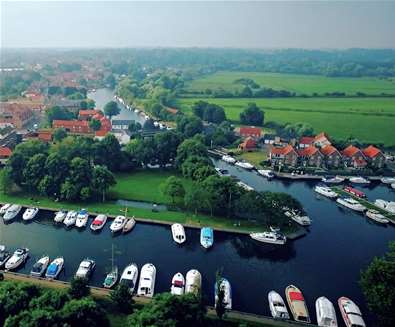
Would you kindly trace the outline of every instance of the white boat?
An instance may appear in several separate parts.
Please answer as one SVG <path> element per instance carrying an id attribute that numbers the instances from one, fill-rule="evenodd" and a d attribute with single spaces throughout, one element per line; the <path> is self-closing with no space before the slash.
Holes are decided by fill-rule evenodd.
<path id="1" fill-rule="evenodd" d="M 253 165 L 247 162 L 243 161 L 238 161 L 234 164 L 237 166 L 247 170 L 251 170 L 255 168 Z"/>
<path id="2" fill-rule="evenodd" d="M 39 211 L 40 210 L 36 207 L 32 207 L 34 208 L 27 208 L 24 212 L 22 217 L 25 221 L 34 219 L 34 218 L 37 214 Z"/>
<path id="3" fill-rule="evenodd" d="M 4 221 L 9 221 L 13 219 L 18 215 L 22 208 L 22 206 L 14 204 L 12 204 L 6 211 L 3 217 Z"/>
<path id="4" fill-rule="evenodd" d="M 241 181 L 239 181 L 238 180 L 237 185 L 243 188 L 244 190 L 249 191 L 253 191 L 254 189 L 254 188 L 245 183 Z"/>
<path id="5" fill-rule="evenodd" d="M 186 240 L 186 236 L 184 228 L 181 224 L 178 223 L 171 225 L 172 236 L 175 243 L 181 244 L 185 242 Z"/>
<path id="6" fill-rule="evenodd" d="M 230 310 L 232 309 L 232 293 L 231 286 L 229 282 L 226 278 L 221 278 L 219 287 L 224 293 L 223 303 L 225 308 L 225 309 Z M 216 307 L 218 299 L 218 288 L 217 281 L 214 285 L 214 295 L 215 293 L 214 299 L 215 307 Z"/>
<path id="7" fill-rule="evenodd" d="M 80 264 L 75 275 L 76 278 L 80 278 L 89 279 L 92 274 L 94 269 L 96 265 L 94 260 L 87 258 L 85 258 Z"/>
<path id="8" fill-rule="evenodd" d="M 387 211 L 388 212 L 392 214 L 395 214 L 395 202 L 391 201 L 381 200 L 383 199 L 377 199 L 374 204 L 380 208 Z"/>
<path id="9" fill-rule="evenodd" d="M 139 110 L 138 109 L 134 109 L 135 114 L 136 113 L 139 113 Z"/>
<path id="10" fill-rule="evenodd" d="M 391 184 L 395 183 L 395 177 L 383 177 L 382 179 L 381 177 L 381 182 L 385 184 Z"/>
<path id="11" fill-rule="evenodd" d="M 345 181 L 345 178 L 340 176 L 326 176 L 322 178 L 322 182 L 326 183 L 327 184 L 339 184 Z"/>
<path id="12" fill-rule="evenodd" d="M 11 256 L 11 255 L 8 250 L 7 252 L 6 246 L 2 245 L 0 245 L 0 269 L 4 266 L 6 262 Z"/>
<path id="13" fill-rule="evenodd" d="M 90 228 L 94 231 L 95 231 L 99 230 L 103 228 L 107 220 L 107 216 L 103 214 L 99 214 L 92 222 L 90 226 Z"/>
<path id="14" fill-rule="evenodd" d="M 341 314 L 346 326 L 349 327 L 366 327 L 366 325 L 363 319 L 362 314 L 358 306 L 351 300 L 345 297 L 342 297 L 338 299 L 338 303 Z"/>
<path id="15" fill-rule="evenodd" d="M 121 231 L 125 225 L 126 224 L 126 220 L 125 216 L 117 216 L 111 224 L 110 227 L 111 232 L 115 233 Z"/>
<path id="16" fill-rule="evenodd" d="M 50 260 L 49 256 L 43 256 L 34 264 L 31 271 L 30 270 L 30 275 L 34 277 L 42 277 L 49 266 Z"/>
<path id="17" fill-rule="evenodd" d="M 316 185 L 314 189 L 317 193 L 326 197 L 331 198 L 333 199 L 338 197 L 338 194 L 335 192 L 330 188 L 326 186 L 322 186 Z"/>
<path id="18" fill-rule="evenodd" d="M 365 215 L 369 218 L 379 223 L 384 224 L 390 223 L 389 222 L 389 220 L 383 215 L 378 211 L 376 210 L 370 209 L 365 212 Z"/>
<path id="19" fill-rule="evenodd" d="M 127 266 L 124 269 L 120 279 L 120 284 L 126 285 L 129 289 L 130 294 L 133 294 L 134 290 L 136 286 L 138 274 L 138 268 L 136 264 L 132 263 Z"/>
<path id="20" fill-rule="evenodd" d="M 200 272 L 197 270 L 193 269 L 189 271 L 188 271 L 186 275 L 186 280 L 185 293 L 192 293 L 196 295 L 200 294 L 201 288 L 202 278 Z"/>
<path id="21" fill-rule="evenodd" d="M 268 293 L 268 296 L 269 306 L 271 313 L 272 317 L 276 319 L 290 319 L 289 313 L 284 301 L 282 297 L 277 292 L 273 291 L 272 291 Z"/>
<path id="22" fill-rule="evenodd" d="M 29 249 L 25 248 L 18 248 L 8 260 L 5 264 L 5 269 L 8 270 L 12 270 L 17 268 L 24 263 L 25 263 L 29 256 Z"/>
<path id="23" fill-rule="evenodd" d="M 58 257 L 53 260 L 48 267 L 46 273 L 45 272 L 45 277 L 49 279 L 56 279 L 59 275 L 64 265 L 64 258 L 62 257 Z"/>
<path id="24" fill-rule="evenodd" d="M 286 242 L 286 237 L 278 231 L 273 231 L 269 232 L 251 233 L 250 236 L 253 239 L 260 242 L 272 244 L 284 245 Z"/>
<path id="25" fill-rule="evenodd" d="M 156 270 L 155 266 L 151 263 L 146 263 L 142 268 L 140 274 L 139 284 L 137 294 L 139 296 L 149 297 L 153 297 L 154 293 L 156 274 Z"/>
<path id="26" fill-rule="evenodd" d="M 86 226 L 88 221 L 89 215 L 89 214 L 86 209 L 82 209 L 78 212 L 75 224 L 77 228 L 78 227 L 81 228 Z"/>
<path id="27" fill-rule="evenodd" d="M 329 327 L 336 327 L 338 326 L 336 314 L 335 309 L 331 301 L 330 301 L 325 297 L 322 296 L 317 299 L 315 303 L 317 320 L 318 326 Z"/>
<path id="28" fill-rule="evenodd" d="M 230 164 L 234 164 L 236 163 L 236 159 L 228 155 L 223 155 L 221 159 L 226 162 Z"/>
<path id="29" fill-rule="evenodd" d="M 63 210 L 59 210 L 61 211 L 56 212 L 54 219 L 54 220 L 56 223 L 60 223 L 63 222 L 66 217 L 67 213 L 67 211 Z"/>
<path id="30" fill-rule="evenodd" d="M 200 244 L 206 249 L 212 247 L 214 240 L 214 232 L 212 228 L 208 227 L 203 227 L 202 229 L 201 227 L 200 240 Z"/>
<path id="31" fill-rule="evenodd" d="M 301 215 L 296 212 L 292 210 L 289 210 L 284 212 L 284 214 L 292 220 L 302 226 L 310 226 L 312 222 L 310 218 L 309 217 L 305 215 Z"/>
<path id="32" fill-rule="evenodd" d="M 299 322 L 310 323 L 310 318 L 307 306 L 304 299 L 302 292 L 295 286 L 293 285 L 289 285 L 286 289 L 286 291 L 285 291 L 288 304 L 290 308 L 292 314 L 295 320 Z"/>
<path id="33" fill-rule="evenodd" d="M 391 185 L 392 189 L 395 189 L 395 183 L 392 183 Z"/>
<path id="34" fill-rule="evenodd" d="M 346 207 L 359 212 L 362 212 L 366 210 L 366 207 L 364 206 L 354 199 L 349 197 L 350 198 L 339 198 L 335 201 L 338 203 Z"/>
<path id="35" fill-rule="evenodd" d="M 10 203 L 8 203 L 4 204 L 2 207 L 1 205 L 0 211 L 0 215 L 4 215 L 7 210 L 8 210 L 11 205 Z"/>
<path id="36" fill-rule="evenodd" d="M 349 180 L 351 183 L 358 184 L 369 184 L 370 182 L 369 180 L 364 178 L 360 176 L 355 176 L 357 177 L 350 177 Z"/>
<path id="37" fill-rule="evenodd" d="M 263 176 L 269 179 L 274 178 L 275 176 L 272 170 L 267 170 L 261 169 L 263 170 L 258 170 L 258 173 Z"/>
<path id="38" fill-rule="evenodd" d="M 68 212 L 63 222 L 68 228 L 76 223 L 77 216 L 77 212 L 73 210 Z"/>
<path id="39" fill-rule="evenodd" d="M 133 218 L 135 217 L 130 217 L 132 218 L 128 218 L 127 217 L 126 222 L 122 230 L 123 233 L 127 233 L 131 231 L 134 227 L 136 223 L 135 219 Z"/>
<path id="40" fill-rule="evenodd" d="M 219 176 L 223 177 L 227 177 L 231 176 L 228 170 L 226 169 L 224 169 L 216 167 L 215 169 Z"/>
<path id="41" fill-rule="evenodd" d="M 185 279 L 183 275 L 179 272 L 173 276 L 172 281 L 171 290 L 171 294 L 176 295 L 183 295 L 185 290 Z"/>
<path id="42" fill-rule="evenodd" d="M 114 266 L 111 271 L 107 274 L 103 283 L 103 287 L 109 289 L 111 288 L 117 283 L 118 279 L 118 267 L 116 266 Z"/>

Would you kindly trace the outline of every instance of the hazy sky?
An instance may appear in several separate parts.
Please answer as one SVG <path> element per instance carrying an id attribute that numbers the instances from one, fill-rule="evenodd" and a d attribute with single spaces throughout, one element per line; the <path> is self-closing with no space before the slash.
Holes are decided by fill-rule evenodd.
<path id="1" fill-rule="evenodd" d="M 395 2 L 350 2 L 319 1 L 269 2 L 215 2 L 211 1 L 201 2 L 151 2 L 147 1 L 135 2 L 106 2 L 100 1 L 70 2 L 7 2 L 1 1 L 1 47 L 128 47 L 155 46 L 188 47 L 192 46 L 205 47 L 244 47 L 267 48 L 289 47 L 310 48 L 387 47 L 395 48 Z"/>

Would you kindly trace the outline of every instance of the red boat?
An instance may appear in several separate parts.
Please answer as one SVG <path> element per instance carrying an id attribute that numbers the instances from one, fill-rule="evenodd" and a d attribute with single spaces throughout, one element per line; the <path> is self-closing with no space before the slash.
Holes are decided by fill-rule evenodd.
<path id="1" fill-rule="evenodd" d="M 366 196 L 363 192 L 349 186 L 345 186 L 347 187 L 344 187 L 344 191 L 345 191 L 356 196 L 360 198 L 366 198 Z"/>

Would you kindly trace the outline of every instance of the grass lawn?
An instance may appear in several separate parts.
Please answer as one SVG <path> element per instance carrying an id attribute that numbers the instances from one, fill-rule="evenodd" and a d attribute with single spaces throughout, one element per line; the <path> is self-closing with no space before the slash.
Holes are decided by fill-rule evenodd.
<path id="1" fill-rule="evenodd" d="M 239 155 L 235 156 L 239 159 L 243 159 L 251 163 L 256 167 L 260 167 L 260 163 L 265 160 L 267 159 L 267 152 L 263 151 L 256 151 L 252 152 L 241 152 Z"/>

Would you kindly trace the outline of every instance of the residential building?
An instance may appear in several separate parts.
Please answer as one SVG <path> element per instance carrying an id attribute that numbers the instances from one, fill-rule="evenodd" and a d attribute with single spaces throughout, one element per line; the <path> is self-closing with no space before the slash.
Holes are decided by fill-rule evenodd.
<path id="1" fill-rule="evenodd" d="M 320 151 L 324 156 L 324 161 L 325 165 L 329 168 L 338 168 L 342 163 L 342 156 L 341 154 L 334 146 L 330 145 L 326 145 L 320 149 Z"/>
<path id="2" fill-rule="evenodd" d="M 298 155 L 292 145 L 288 145 L 284 147 L 272 147 L 270 152 L 269 157 L 272 163 L 272 165 L 278 165 L 295 166 L 297 165 Z"/>
<path id="3" fill-rule="evenodd" d="M 271 145 L 275 143 L 276 135 L 272 134 L 264 134 L 263 140 L 264 144 L 269 144 Z"/>
<path id="4" fill-rule="evenodd" d="M 301 149 L 298 150 L 298 154 L 300 163 L 304 166 L 313 167 L 321 167 L 322 163 L 323 163 L 324 155 L 320 152 L 318 148 L 313 145 L 310 145 L 309 147 Z"/>
<path id="5" fill-rule="evenodd" d="M 128 130 L 129 125 L 135 120 L 112 120 L 111 122 L 113 131 L 114 130 Z"/>
<path id="6" fill-rule="evenodd" d="M 313 144 L 317 147 L 321 148 L 327 145 L 330 145 L 331 143 L 328 136 L 323 132 L 321 132 L 321 133 L 315 136 L 314 139 Z"/>
<path id="7" fill-rule="evenodd" d="M 366 159 L 370 165 L 371 166 L 375 168 L 381 168 L 385 165 L 385 161 L 386 161 L 385 157 L 381 150 L 377 148 L 372 145 L 371 145 L 366 148 L 362 150 L 363 153 Z"/>
<path id="8" fill-rule="evenodd" d="M 4 165 L 12 154 L 12 150 L 11 149 L 7 147 L 1 146 L 0 149 L 0 164 Z"/>
<path id="9" fill-rule="evenodd" d="M 86 134 L 91 133 L 91 130 L 89 126 L 89 122 L 87 121 L 73 120 L 54 120 L 53 123 L 53 128 L 63 128 L 68 132 L 76 133 L 81 134 Z"/>
<path id="10" fill-rule="evenodd" d="M 350 145 L 342 151 L 342 155 L 344 164 L 348 167 L 353 167 L 357 169 L 362 169 L 366 167 L 367 163 L 366 159 L 362 151 L 358 148 L 352 145 Z"/>
<path id="11" fill-rule="evenodd" d="M 16 103 L 4 102 L 0 102 L 0 124 L 12 124 L 15 128 L 20 129 L 24 128 L 29 123 L 33 120 L 34 116 L 32 109 L 28 105 Z"/>
<path id="12" fill-rule="evenodd" d="M 244 151 L 251 151 L 255 149 L 256 149 L 257 145 L 256 141 L 251 137 L 247 137 L 244 141 L 244 142 L 239 145 L 239 149 L 243 150 Z"/>
<path id="13" fill-rule="evenodd" d="M 314 141 L 315 138 L 314 137 L 304 136 L 300 138 L 298 146 L 301 149 L 306 148 L 312 145 Z"/>
<path id="14" fill-rule="evenodd" d="M 94 116 L 97 114 L 102 113 L 98 110 L 90 109 L 86 110 L 79 110 L 79 120 L 89 120 Z"/>
<path id="15" fill-rule="evenodd" d="M 245 127 L 241 127 L 238 129 L 236 129 L 236 133 L 237 133 L 242 137 L 244 138 L 251 137 L 255 139 L 257 139 L 261 137 L 262 131 L 260 128 L 252 126 L 247 126 Z"/>

